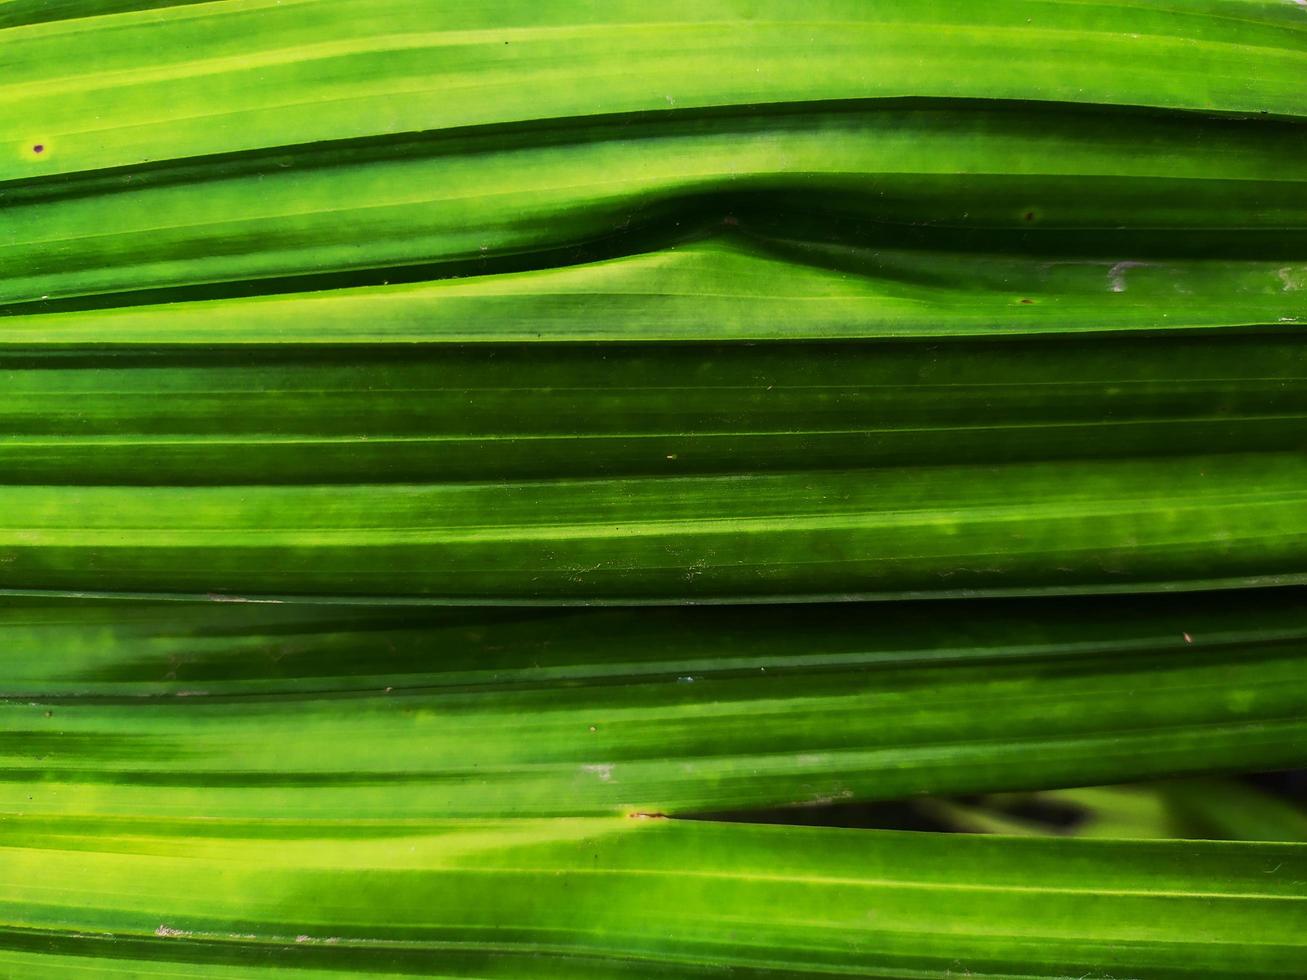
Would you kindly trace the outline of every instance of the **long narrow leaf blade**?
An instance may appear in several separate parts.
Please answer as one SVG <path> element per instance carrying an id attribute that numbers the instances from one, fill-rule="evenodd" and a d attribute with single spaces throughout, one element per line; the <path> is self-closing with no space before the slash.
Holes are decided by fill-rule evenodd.
<path id="1" fill-rule="evenodd" d="M 1124 271 L 1146 265 L 1181 258 L 1272 261 L 1271 296 L 1253 299 L 1262 308 L 1285 289 L 1301 288 L 1307 229 L 1307 179 L 1300 164 L 1307 147 L 1302 125 L 1254 120 L 1161 119 L 1130 111 L 1054 111 L 1037 107 L 983 106 L 693 115 L 508 134 L 428 135 L 342 146 L 271 149 L 239 156 L 0 183 L 5 234 L 0 243 L 0 308 L 43 310 L 78 302 L 117 306 L 152 290 L 170 299 L 200 298 L 246 279 L 264 291 L 285 292 L 304 278 L 313 286 L 338 285 L 405 279 L 572 264 L 580 257 L 650 252 L 729 227 L 793 235 L 800 227 L 875 247 L 1034 254 L 1047 261 L 1092 259 L 1114 274 L 1092 276 L 1100 296 L 1121 290 Z"/>
<path id="2" fill-rule="evenodd" d="M 74 821 L 0 823 L 0 858 L 8 874 L 0 907 L 0 968 L 23 977 L 224 976 L 247 978 L 411 975 L 478 978 L 645 977 L 1014 977 L 1145 976 L 1157 979 L 1298 977 L 1307 948 L 1302 922 L 1307 910 L 1307 845 L 1049 840 L 611 819 L 459 823 L 352 824 L 105 821 L 92 826 Z"/>
<path id="3" fill-rule="evenodd" d="M 30 815 L 115 813 L 349 817 L 549 815 L 695 811 L 1117 781 L 1189 772 L 1288 767 L 1307 763 L 1307 626 L 1299 591 L 1198 597 L 638 610 L 423 609 L 206 603 L 9 601 L 3 608 L 3 702 L 0 706 L 0 811 Z"/>
<path id="4" fill-rule="evenodd" d="M 1307 426 L 1307 385 L 1303 341 L 1284 328 L 1212 331 L 1176 328 L 1133 335 L 1056 335 L 1053 322 L 1013 321 L 1003 338 L 929 335 L 934 324 L 964 332 L 963 303 L 914 307 L 917 324 L 917 336 L 875 342 L 740 344 L 723 339 L 690 344 L 460 343 L 438 334 L 442 323 L 455 331 L 468 321 L 437 316 L 458 297 L 410 304 L 395 293 L 394 318 L 355 319 L 349 310 L 377 310 L 359 297 L 214 304 L 209 317 L 171 305 L 9 320 L 0 338 L 30 347 L 0 351 L 0 468 L 5 482 L 32 484 L 227 484 L 525 479 L 846 469 L 871 466 L 1298 450 Z M 550 333 L 580 339 L 591 315 L 598 331 L 669 329 L 671 311 L 666 304 L 647 302 L 638 310 L 596 290 Z M 555 306 L 538 293 L 483 325 L 488 335 L 524 329 Z M 363 322 L 376 338 L 409 319 L 429 334 L 423 344 L 348 344 L 350 324 Z M 781 298 L 731 298 L 740 317 L 752 303 L 757 324 L 789 329 Z M 814 294 L 795 297 L 792 309 L 816 322 L 843 304 Z M 1125 310 L 1151 309 L 1168 288 L 1159 272 L 1154 294 Z M 1149 289 L 1148 270 L 1130 270 L 1132 291 Z M 237 345 L 253 336 L 294 346 Z M 773 290 L 793 268 L 774 263 Z M 732 275 L 726 280 L 746 289 L 761 281 Z M 686 305 L 701 299 L 687 274 Z M 1084 273 L 1105 283 L 1106 267 Z"/>
<path id="5" fill-rule="evenodd" d="M 654 601 L 1187 589 L 1301 582 L 1307 572 L 1307 460 L 1295 453 L 1252 455 L 899 468 L 801 473 L 477 483 L 182 487 L 12 486 L 4 489 L 6 527 L 0 529 L 0 588 L 22 590 L 406 597 L 440 601 Z"/>
<path id="6" fill-rule="evenodd" d="M 977 6 L 964 0 L 825 0 L 798 8 L 781 0 L 753 3 L 746 13 L 736 3 L 675 0 L 655 9 L 634 0 L 598 4 L 569 0 L 542 5 L 499 2 L 467 6 L 410 0 L 319 0 L 307 5 L 272 0 L 179 4 L 94 17 L 114 9 L 161 6 L 154 2 L 8 0 L 0 11 L 7 53 L 0 130 L 21 141 L 0 175 L 46 170 L 61 173 L 270 145 L 669 108 L 905 97 L 1032 99 L 1232 112 L 1301 115 L 1307 104 L 1298 81 L 1306 64 L 1304 14 L 1291 3 L 1202 0 L 1174 9 L 1159 4 L 1006 0 Z M 45 153 L 29 152 L 43 138 Z"/>

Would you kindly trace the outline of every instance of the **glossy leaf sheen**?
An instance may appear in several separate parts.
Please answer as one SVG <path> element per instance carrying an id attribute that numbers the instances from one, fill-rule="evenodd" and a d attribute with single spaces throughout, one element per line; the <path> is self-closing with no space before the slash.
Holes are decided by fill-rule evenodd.
<path id="1" fill-rule="evenodd" d="M 654 8 L 631 0 L 598 5 L 578 0 L 534 6 L 503 0 L 467 6 L 405 0 L 232 0 L 126 12 L 105 20 L 85 16 L 157 3 L 125 0 L 50 3 L 10 0 L 0 16 L 9 25 L 2 129 L 13 136 L 9 173 L 77 171 L 236 149 L 517 121 L 671 108 L 899 96 L 1030 99 L 1247 113 L 1300 114 L 1307 104 L 1297 80 L 1305 63 L 1303 14 L 1288 3 L 1197 0 L 1177 9 L 1155 4 L 1005 0 L 980 6 L 961 0 L 820 0 L 800 8 L 778 0 L 749 4 L 676 0 Z M 30 140 L 45 138 L 49 153 L 33 161 Z"/>
<path id="2" fill-rule="evenodd" d="M 221 821 L 6 821 L 0 825 L 0 858 L 14 875 L 0 908 L 0 966 L 26 977 L 289 977 L 414 975 L 448 977 L 723 977 L 812 978 L 831 975 L 893 978 L 1127 976 L 1159 978 L 1298 976 L 1304 954 L 1302 878 L 1307 875 L 1307 845 L 1016 839 L 624 819 L 374 824 L 305 823 L 291 819 L 254 825 Z"/>
<path id="3" fill-rule="evenodd" d="M 1077 461 L 746 475 L 478 483 L 203 487 L 12 486 L 5 490 L 7 527 L 0 530 L 0 585 L 15 590 L 405 596 L 445 601 L 695 600 L 1206 588 L 1221 584 L 1281 584 L 1301 581 L 1307 568 L 1307 460 L 1293 453 L 1139 460 Z"/>
<path id="4" fill-rule="evenodd" d="M 0 811 L 29 814 L 185 814 L 257 817 L 494 816 L 694 811 L 1135 779 L 1186 772 L 1290 766 L 1307 763 L 1307 624 L 1299 591 L 1187 597 L 646 610 L 435 610 L 333 606 L 9 600 L 0 623 L 4 702 L 0 707 Z"/>
<path id="5" fill-rule="evenodd" d="M 1247 588 L 1307 581 L 1307 472 L 1302 324 L 1307 317 L 1307 12 L 1301 3 L 897 0 L 444 3 L 431 0 L 0 0 L 0 973 L 25 977 L 992 977 L 1300 977 L 1307 867 L 1303 845 L 1031 840 L 753 827 L 660 818 L 749 807 L 1050 786 L 1307 763 L 1307 623 L 1299 590 Z M 783 607 L 768 600 L 991 596 Z M 1287 818 L 1262 808 L 1256 834 L 1274 837 Z M 1052 598 L 1064 592 L 1180 594 Z"/>
<path id="6" fill-rule="evenodd" d="M 1235 241 L 1239 256 L 1140 255 L 1137 241 L 1108 243 L 1096 254 L 1007 255 L 779 240 L 761 234 L 751 242 L 735 235 L 658 251 L 567 266 L 430 281 L 276 294 L 275 284 L 255 282 L 250 288 L 271 294 L 13 316 L 0 320 L 0 347 L 60 351 L 111 346 L 206 347 L 265 345 L 401 345 L 408 353 L 417 344 L 555 342 L 720 342 L 1059 337 L 1087 332 L 1100 342 L 1130 330 L 1157 334 L 1176 345 L 1211 331 L 1263 332 L 1293 344 L 1298 323 L 1307 321 L 1307 248 L 1286 256 L 1250 257 Z"/>
<path id="7" fill-rule="evenodd" d="M 0 353 L 0 466 L 11 484 L 225 484 L 395 482 L 752 473 L 917 464 L 1040 461 L 1101 454 L 1123 457 L 1301 449 L 1306 439 L 1307 383 L 1300 342 L 1288 334 L 1248 331 L 1121 337 L 1045 337 L 784 344 L 425 344 L 420 347 L 350 347 L 129 349 Z"/>
<path id="8" fill-rule="evenodd" d="M 1307 19 L 1294 5 L 1213 0 L 1177 7 L 1089 2 L 749 4 L 476 4 L 342 0 L 162 4 L 102 2 L 4 6 L 6 68 L 0 127 L 14 154 L 0 168 L 0 327 L 5 385 L 0 391 L 0 590 L 318 595 L 454 602 L 656 602 L 1193 588 L 1299 582 L 1306 571 L 1301 418 L 1307 207 L 1301 74 Z"/>
<path id="9" fill-rule="evenodd" d="M 1227 229 L 1211 251 L 1232 258 L 1268 253 L 1299 276 L 1307 226 L 1307 184 L 1297 163 L 1307 149 L 1300 126 L 1026 109 L 870 109 L 832 113 L 811 111 L 718 115 L 502 134 L 495 132 L 297 151 L 289 155 L 153 165 L 127 177 L 112 174 L 21 183 L 4 191 L 6 238 L 1 248 L 0 304 L 222 282 L 427 264 L 434 265 L 536 253 L 610 239 L 609 250 L 648 249 L 727 224 L 762 230 L 788 212 L 828 212 L 825 224 L 857 222 L 889 246 L 918 244 L 924 235 L 988 248 L 1018 245 L 1037 253 L 1139 262 L 1181 232 Z"/>

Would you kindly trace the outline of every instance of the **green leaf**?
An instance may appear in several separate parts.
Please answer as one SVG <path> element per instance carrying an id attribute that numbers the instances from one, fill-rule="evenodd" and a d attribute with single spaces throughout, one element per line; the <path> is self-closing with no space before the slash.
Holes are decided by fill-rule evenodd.
<path id="1" fill-rule="evenodd" d="M 1099 257 L 1111 266 L 1185 248 L 1207 257 L 1301 259 L 1307 186 L 1298 164 L 1307 148 L 1297 117 L 1307 113 L 1298 78 L 1307 67 L 1307 17 L 1287 4 L 1209 0 L 1178 10 L 1139 4 L 1010 0 L 990 4 L 829 0 L 799 10 L 777 0 L 754 4 L 744 17 L 733 3 L 607 4 L 556 2 L 541 10 L 503 1 L 465 9 L 408 0 L 319 0 L 313 4 L 233 0 L 84 18 L 72 3 L 34 14 L 73 18 L 5 30 L 7 82 L 0 90 L 0 200 L 5 205 L 0 304 L 37 304 L 153 290 L 193 290 L 236 281 L 336 276 L 393 268 L 409 278 L 498 257 L 536 267 L 574 260 L 577 245 L 608 255 L 653 250 L 730 221 L 748 226 L 779 212 L 877 236 L 879 245 L 1021 249 L 1045 256 Z M 31 5 L 5 4 L 12 25 Z M 120 4 L 84 3 L 88 15 Z"/>
<path id="2" fill-rule="evenodd" d="M 1284 290 L 1302 288 L 1307 185 L 1300 166 L 1307 140 L 1297 124 L 1043 107 L 988 106 L 907 108 L 888 107 L 693 114 L 505 133 L 493 127 L 458 133 L 264 150 L 250 153 L 0 184 L 7 233 L 0 249 L 0 305 L 20 310 L 110 293 L 101 304 L 118 305 L 143 291 L 162 290 L 168 300 L 204 297 L 212 285 L 252 279 L 265 291 L 287 291 L 308 276 L 310 285 L 351 285 L 361 270 L 373 281 L 421 278 L 570 264 L 579 258 L 651 251 L 728 227 L 794 237 L 797 228 L 878 248 L 1031 253 L 1042 259 L 1030 281 L 1065 261 L 1092 259 L 1094 294 L 1126 291 L 1128 270 L 1151 265 L 1173 294 L 1197 269 L 1169 270 L 1169 259 L 1233 259 L 1235 281 L 1248 259 L 1274 262 L 1253 270 L 1268 306 Z M 697 292 L 713 293 L 715 278 L 697 280 Z"/>
<path id="3" fill-rule="evenodd" d="M 1215 342 L 1207 332 L 1293 343 L 1292 324 L 1307 321 L 1307 268 L 1302 249 L 1287 257 L 1250 258 L 1235 232 L 1228 236 L 1239 256 L 1198 257 L 1174 252 L 1152 256 L 1140 252 L 1140 236 L 1098 244 L 1098 254 L 1003 255 L 953 251 L 958 242 L 925 250 L 774 239 L 758 228 L 751 239 L 737 233 L 654 252 L 574 265 L 408 283 L 256 295 L 279 287 L 258 281 L 234 287 L 255 296 L 20 315 L 0 320 L 0 347 L 66 353 L 75 348 L 200 348 L 216 359 L 229 345 L 249 350 L 253 345 L 400 346 L 405 356 L 437 356 L 421 349 L 429 344 L 452 358 L 455 344 L 698 341 L 715 357 L 723 344 L 734 355 L 736 342 L 785 341 L 784 353 L 797 341 L 875 340 L 972 341 L 985 340 L 1062 339 L 1074 358 L 1092 357 L 1087 340 L 1074 347 L 1067 334 L 1087 334 L 1106 352 L 1111 342 L 1132 349 L 1121 333 L 1133 331 L 1198 349 Z M 675 352 L 653 349 L 644 355 L 672 357 Z M 840 361 L 827 357 L 827 370 L 840 370 Z M 148 292 L 137 299 L 176 298 Z M 198 269 L 210 269 L 211 260 L 200 256 Z M 368 273 L 378 281 L 392 271 Z"/>
<path id="4" fill-rule="evenodd" d="M 106 820 L 3 821 L 0 853 L 10 877 L 0 909 L 0 965 L 23 977 L 207 976 L 260 977 L 424 975 L 446 977 L 957 977 L 1296 977 L 1307 950 L 1303 929 L 1307 846 L 1178 842 L 1112 842 L 937 835 L 622 819 L 348 824 L 287 820 L 245 824 L 213 820 Z"/>
<path id="5" fill-rule="evenodd" d="M 1017 839 L 762 827 L 665 819 L 758 807 L 1051 787 L 1307 764 L 1307 613 L 1307 476 L 1299 324 L 1307 321 L 1307 21 L 1301 3 L 899 0 L 440 3 L 409 0 L 0 0 L 0 962 L 0 974 L 28 977 L 689 977 L 1292 978 L 1303 972 L 1307 855 L 1304 845 Z M 1167 802 L 1186 819 L 1257 836 L 1288 836 L 1296 815 L 1267 805 L 1240 814 L 1176 783 Z M 1120 828 L 1158 829 L 1150 808 L 1084 790 Z M 953 815 L 1025 832 L 1023 821 L 954 808 Z"/>
<path id="6" fill-rule="evenodd" d="M 437 601 L 655 601 L 1162 590 L 1302 582 L 1307 562 L 1307 460 L 1299 454 L 1221 456 L 700 476 L 473 483 L 270 486 L 11 486 L 4 489 L 6 527 L 0 530 L 0 588 L 19 590 L 409 597 Z"/>
<path id="7" fill-rule="evenodd" d="M 0 125 L 13 149 L 2 175 L 87 170 L 264 146 L 509 122 L 676 108 L 900 97 L 1029 99 L 1247 113 L 1302 114 L 1307 105 L 1302 89 L 1304 17 L 1291 3 L 1197 0 L 1177 9 L 1155 4 L 1003 0 L 979 6 L 962 0 L 819 0 L 799 8 L 780 0 L 751 3 L 673 1 L 654 7 L 631 0 L 596 5 L 578 0 L 529 5 L 503 0 L 464 6 L 401 0 L 319 0 L 311 4 L 253 0 L 175 5 L 86 20 L 115 8 L 158 7 L 156 2 L 8 0 L 0 9 L 8 67 Z M 33 159 L 29 147 L 40 138 L 47 150 Z"/>
<path id="8" fill-rule="evenodd" d="M 0 725 L 0 811 L 32 815 L 114 813 L 273 817 L 503 816 L 695 811 L 1117 781 L 1188 772 L 1287 767 L 1307 763 L 1307 622 L 1297 591 L 1200 597 L 632 610 L 429 609 L 283 605 L 9 600 L 3 608 Z"/>
<path id="9" fill-rule="evenodd" d="M 107 313 L 16 318 L 0 328 L 0 336 L 35 349 L 0 351 L 0 469 L 10 483 L 205 484 L 475 480 L 811 470 L 868 466 L 1298 449 L 1307 409 L 1299 340 L 1288 332 L 1167 330 L 1156 335 L 1039 336 L 1034 320 L 1028 336 L 885 339 L 877 343 L 691 344 L 461 344 L 439 339 L 434 318 L 422 324 L 433 335 L 420 345 L 306 344 L 363 322 L 376 337 L 388 328 L 359 314 L 386 305 L 380 300 L 354 309 L 346 296 L 273 301 L 225 301 L 194 317 L 203 304 L 131 308 Z M 595 325 L 637 336 L 666 305 L 650 301 L 630 310 L 642 324 L 603 315 Z M 547 317 L 549 299 L 536 293 L 486 328 L 524 329 L 528 310 Z M 813 295 L 794 300 L 814 321 L 842 305 Z M 255 338 L 296 340 L 295 347 L 210 345 Z M 733 296 L 739 315 L 752 302 L 764 324 L 764 299 Z M 945 322 L 964 332 L 961 297 Z M 419 308 L 435 313 L 456 304 L 452 296 Z M 587 321 L 584 308 L 572 303 L 578 333 Z M 785 325 L 781 300 L 771 300 L 776 325 Z M 1147 270 L 1131 270 L 1139 290 L 1147 289 Z M 592 313 L 607 301 L 596 291 L 587 299 Z M 101 339 L 152 347 L 97 347 Z M 980 291 L 970 294 L 973 316 L 982 312 Z M 772 263 L 779 284 L 793 268 Z M 918 310 L 945 309 L 939 298 Z"/>
<path id="10" fill-rule="evenodd" d="M 8 84 L 0 124 L 18 151 L 4 182 L 0 285 L 8 386 L 0 400 L 5 528 L 0 530 L 0 590 L 328 595 L 460 601 L 665 601 L 1171 589 L 1300 582 L 1306 573 L 1298 342 L 1282 325 L 1301 321 L 1307 205 L 1301 94 L 1291 83 L 1307 27 L 1289 6 L 1211 0 L 1189 8 L 1013 0 L 997 4 L 827 2 L 801 14 L 781 3 L 668 7 L 493 4 L 470 11 L 406 2 L 228 2 L 99 15 L 116 5 L 8 6 Z"/>

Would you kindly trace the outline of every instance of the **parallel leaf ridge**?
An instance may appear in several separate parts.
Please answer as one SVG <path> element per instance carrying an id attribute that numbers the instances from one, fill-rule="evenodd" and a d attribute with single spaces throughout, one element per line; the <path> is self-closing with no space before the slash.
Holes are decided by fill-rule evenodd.
<path id="1" fill-rule="evenodd" d="M 0 975 L 19 977 L 1014 977 L 1299 978 L 1307 953 L 1307 852 L 1298 811 L 1208 776 L 1307 766 L 1307 6 L 1290 0 L 886 0 L 448 3 L 443 0 L 0 0 Z M 904 799 L 978 835 L 803 826 L 803 811 Z M 1036 834 L 1012 801 L 1043 793 L 1108 815 L 1081 836 Z M 1204 840 L 1159 839 L 1181 811 Z"/>

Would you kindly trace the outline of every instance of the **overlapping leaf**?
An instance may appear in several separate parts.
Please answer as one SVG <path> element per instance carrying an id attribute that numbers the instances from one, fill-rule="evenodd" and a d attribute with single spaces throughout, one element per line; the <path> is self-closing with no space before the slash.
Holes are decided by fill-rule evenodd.
<path id="1" fill-rule="evenodd" d="M 1067 841 L 722 825 L 662 820 L 581 820 L 324 824 L 290 819 L 254 825 L 219 821 L 7 821 L 0 825 L 0 857 L 14 876 L 0 905 L 0 967 L 27 977 L 285 977 L 418 975 L 448 977 L 954 977 L 961 970 L 1002 977 L 1143 976 L 1159 979 L 1298 976 L 1304 954 L 1302 877 L 1307 874 L 1307 845 Z"/>
<path id="2" fill-rule="evenodd" d="M 399 0 L 0 0 L 0 541 L 0 970 L 19 976 L 898 977 L 1292 977 L 1302 973 L 1303 846 L 980 839 L 748 827 L 644 818 L 751 806 L 1059 785 L 1305 763 L 1307 630 L 1297 589 L 1307 574 L 1303 322 L 1307 322 L 1307 13 L 1298 2 L 1014 0 L 473 4 Z M 915 602 L 693 608 L 685 603 L 892 597 Z M 314 596 L 320 604 L 221 601 Z"/>
<path id="3" fill-rule="evenodd" d="M 678 610 L 436 610 L 327 606 L 12 601 L 5 607 L 0 809 L 34 815 L 107 813 L 346 817 L 547 815 L 724 810 L 742 807 L 1122 780 L 1190 771 L 1290 766 L 1307 760 L 1307 627 L 1299 592 L 1185 598 Z"/>
<path id="4" fill-rule="evenodd" d="M 766 3 L 743 19 L 733 7 L 478 6 L 222 1 L 105 13 L 124 5 L 9 6 L 7 131 L 17 152 L 3 185 L 0 297 L 7 304 L 0 586 L 9 590 L 374 596 L 454 601 L 692 600 L 1211 587 L 1296 582 L 1303 576 L 1300 340 L 1307 220 L 1299 89 L 1287 82 L 1307 28 L 1287 5 L 1212 2 L 1186 9 L 1026 0 L 995 5 L 830 3 L 805 12 Z"/>

